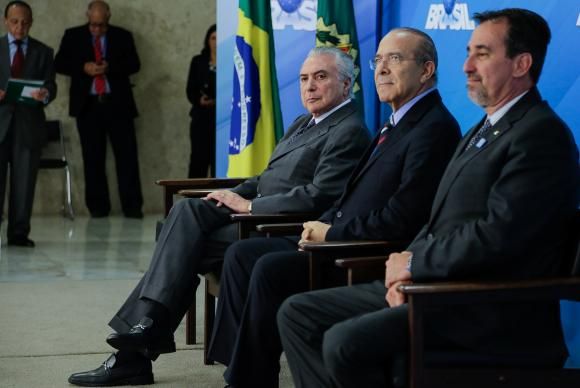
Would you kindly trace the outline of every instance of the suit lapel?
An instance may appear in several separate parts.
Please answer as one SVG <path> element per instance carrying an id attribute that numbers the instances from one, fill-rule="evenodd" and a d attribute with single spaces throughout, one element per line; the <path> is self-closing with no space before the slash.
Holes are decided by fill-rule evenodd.
<path id="1" fill-rule="evenodd" d="M 31 38 L 29 36 L 28 42 L 28 46 L 26 54 L 22 73 L 22 77 L 26 79 L 31 79 L 35 77 L 33 77 L 34 71 L 34 64 L 38 63 L 37 61 L 38 51 L 36 46 L 36 42 Z"/>
<path id="2" fill-rule="evenodd" d="M 396 126 L 391 129 L 386 141 L 378 151 L 373 154 L 373 150 L 377 143 L 379 134 L 378 133 L 372 144 L 372 148 L 369 153 L 369 157 L 365 165 L 353 180 L 352 184 L 359 179 L 372 165 L 381 159 L 382 155 L 393 150 L 397 144 L 401 140 L 412 131 L 416 123 L 421 120 L 424 115 L 436 104 L 441 103 L 441 97 L 437 90 L 435 90 L 424 97 L 413 106 L 403 117 Z"/>
<path id="3" fill-rule="evenodd" d="M 0 71 L 2 75 L 6 78 L 6 82 L 10 75 L 10 54 L 7 35 L 4 35 L 0 40 Z M 0 85 L 3 89 L 6 85 Z"/>
<path id="4" fill-rule="evenodd" d="M 304 146 L 317 138 L 325 135 L 330 131 L 332 127 L 339 123 L 345 117 L 351 114 L 356 109 L 353 101 L 332 114 L 320 123 L 308 129 L 291 143 L 289 141 L 293 133 L 303 126 L 306 125 L 312 116 L 306 115 L 301 119 L 297 120 L 293 128 L 289 130 L 282 140 L 279 144 L 271 158 L 270 163 L 291 152 Z"/>
<path id="5" fill-rule="evenodd" d="M 536 88 L 533 88 L 519 101 L 492 127 L 484 138 L 486 142 L 483 147 L 479 148 L 474 146 L 466 152 L 463 152 L 469 140 L 484 122 L 485 117 L 476 125 L 472 127 L 460 142 L 441 180 L 438 190 L 434 199 L 431 215 L 431 220 L 435 219 L 436 214 L 438 213 L 453 183 L 460 173 L 469 163 L 475 159 L 485 150 L 497 144 L 497 140 L 512 128 L 525 114 L 531 107 L 541 101 L 541 97 Z"/>

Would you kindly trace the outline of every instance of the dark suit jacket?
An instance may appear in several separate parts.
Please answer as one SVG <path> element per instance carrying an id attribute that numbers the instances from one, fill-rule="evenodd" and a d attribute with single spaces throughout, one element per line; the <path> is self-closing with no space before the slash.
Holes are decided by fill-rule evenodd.
<path id="1" fill-rule="evenodd" d="M 557 275 L 561 269 L 561 258 L 556 254 L 565 232 L 565 220 L 574 214 L 579 202 L 579 184 L 578 151 L 569 129 L 542 99 L 535 87 L 519 101 L 491 129 L 486 137 L 487 143 L 482 147 L 463 151 L 469 139 L 481 124 L 473 127 L 460 144 L 443 177 L 432 207 L 430 219 L 408 248 L 414 255 L 411 272 L 414 281 L 430 281 L 461 279 L 529 279 Z M 496 353 L 508 352 L 512 349 L 547 352 L 565 353 L 559 321 L 557 304 L 538 303 L 457 309 L 429 322 L 434 328 L 463 346 Z"/>
<path id="2" fill-rule="evenodd" d="M 275 149 L 266 168 L 261 175 L 251 178 L 236 187 L 232 190 L 245 198 L 252 199 L 252 211 L 256 213 L 313 212 L 320 214 L 330 206 L 341 194 L 345 183 L 369 143 L 369 136 L 364 124 L 357 112 L 355 102 L 350 102 L 332 114 L 320 123 L 308 129 L 294 141 L 289 141 L 292 134 L 310 121 L 311 115 L 303 115 L 296 119 Z"/>
<path id="3" fill-rule="evenodd" d="M 4 139 L 13 119 L 15 141 L 19 141 L 27 147 L 36 148 L 42 147 L 46 141 L 46 132 L 44 128 L 45 117 L 44 108 L 45 104 L 40 103 L 36 105 L 13 104 L 2 101 L 0 105 L 0 143 Z M 39 41 L 29 37 L 22 78 L 34 80 L 44 80 L 44 86 L 49 92 L 49 102 L 56 98 L 57 90 L 53 61 L 53 50 Z M 4 89 L 10 76 L 10 55 L 8 38 L 5 34 L 0 40 L 0 88 Z"/>
<path id="4" fill-rule="evenodd" d="M 138 114 L 132 91 L 132 87 L 129 76 L 139 71 L 140 63 L 132 35 L 128 30 L 109 25 L 106 35 L 106 60 L 109 66 L 106 76 L 110 86 L 112 103 L 117 113 L 134 117 Z M 83 71 L 85 63 L 95 61 L 92 37 L 87 24 L 72 28 L 66 30 L 55 58 L 55 67 L 57 72 L 71 77 L 69 111 L 70 116 L 76 117 L 81 114 L 90 94 L 93 79 Z"/>
<path id="5" fill-rule="evenodd" d="M 391 129 L 386 142 L 373 154 L 379 134 L 367 150 L 348 182 L 340 200 L 319 219 L 332 225 L 326 236 L 326 241 L 341 240 L 387 239 L 392 240 L 412 239 L 427 220 L 434 196 L 441 177 L 460 139 L 461 135 L 458 124 L 443 104 L 438 91 L 434 91 L 425 96 L 412 107 L 395 127 Z"/>

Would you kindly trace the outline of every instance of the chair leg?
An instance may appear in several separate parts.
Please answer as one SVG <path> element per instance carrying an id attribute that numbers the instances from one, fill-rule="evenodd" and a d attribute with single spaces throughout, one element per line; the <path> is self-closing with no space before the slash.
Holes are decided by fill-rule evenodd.
<path id="1" fill-rule="evenodd" d="M 210 359 L 208 355 L 209 347 L 209 341 L 210 343 L 215 317 L 215 297 L 209 293 L 208 287 L 209 283 L 207 279 L 205 281 L 205 311 L 204 334 L 204 365 L 213 365 L 214 361 Z"/>
<path id="2" fill-rule="evenodd" d="M 186 314 L 186 345 L 192 345 L 196 344 L 196 303 L 195 298 Z"/>
<path id="3" fill-rule="evenodd" d="M 65 216 L 67 216 L 70 220 L 74 220 L 74 212 L 72 204 L 71 178 L 70 171 L 68 165 L 64 167 L 65 177 L 65 202 L 63 210 Z"/>

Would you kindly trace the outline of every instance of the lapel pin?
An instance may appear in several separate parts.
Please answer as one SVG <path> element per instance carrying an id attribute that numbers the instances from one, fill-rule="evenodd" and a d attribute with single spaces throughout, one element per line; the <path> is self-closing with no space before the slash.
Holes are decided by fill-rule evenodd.
<path id="1" fill-rule="evenodd" d="M 493 135 L 496 136 L 501 132 L 498 130 L 497 130 L 493 132 Z"/>

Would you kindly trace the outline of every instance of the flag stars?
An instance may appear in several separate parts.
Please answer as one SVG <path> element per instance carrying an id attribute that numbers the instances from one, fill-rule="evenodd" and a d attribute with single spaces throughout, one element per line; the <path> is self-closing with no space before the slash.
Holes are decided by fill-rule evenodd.
<path id="1" fill-rule="evenodd" d="M 246 96 L 245 99 L 246 104 L 252 103 L 251 102 L 252 97 L 250 96 Z"/>

